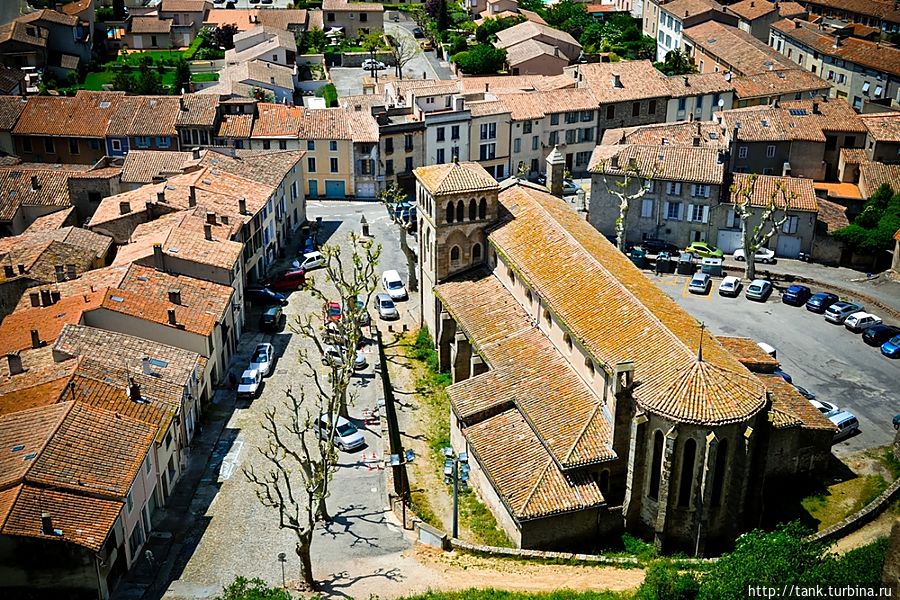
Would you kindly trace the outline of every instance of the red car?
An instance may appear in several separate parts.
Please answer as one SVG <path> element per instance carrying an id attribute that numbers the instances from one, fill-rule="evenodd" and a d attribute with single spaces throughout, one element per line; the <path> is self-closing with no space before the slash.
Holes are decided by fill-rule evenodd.
<path id="1" fill-rule="evenodd" d="M 299 289 L 305 285 L 305 271 L 301 270 L 283 272 L 275 276 L 268 282 L 267 286 L 270 290 L 278 292 L 289 292 Z"/>

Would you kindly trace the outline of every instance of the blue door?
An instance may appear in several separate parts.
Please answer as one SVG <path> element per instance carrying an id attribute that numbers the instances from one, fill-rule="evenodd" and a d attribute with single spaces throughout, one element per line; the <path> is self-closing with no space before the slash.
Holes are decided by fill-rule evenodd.
<path id="1" fill-rule="evenodd" d="M 315 180 L 309 180 L 309 196 L 312 198 L 318 198 L 318 182 Z"/>
<path id="2" fill-rule="evenodd" d="M 329 181 L 331 180 L 325 182 L 326 190 L 326 198 L 345 198 L 345 181 Z"/>

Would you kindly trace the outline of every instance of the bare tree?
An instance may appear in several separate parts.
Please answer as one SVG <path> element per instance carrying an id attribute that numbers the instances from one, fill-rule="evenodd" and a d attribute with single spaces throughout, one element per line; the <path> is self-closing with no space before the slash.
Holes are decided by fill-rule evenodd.
<path id="1" fill-rule="evenodd" d="M 787 189 L 780 180 L 775 180 L 773 190 L 761 205 L 754 207 L 752 201 L 756 195 L 755 188 L 758 179 L 758 175 L 749 175 L 743 184 L 736 183 L 731 186 L 731 193 L 735 197 L 734 210 L 741 223 L 741 232 L 742 246 L 746 262 L 745 273 L 746 278 L 752 281 L 755 277 L 755 255 L 758 249 L 764 247 L 768 241 L 787 220 L 790 207 L 797 194 Z M 758 214 L 760 218 L 755 225 L 751 225 L 750 221 Z M 775 215 L 779 211 L 783 211 L 780 219 Z M 759 213 L 753 210 L 759 208 Z"/>
<path id="2" fill-rule="evenodd" d="M 395 63 L 395 68 L 396 74 L 402 81 L 403 77 L 403 67 L 407 64 L 419 53 L 420 49 L 415 40 L 405 36 L 401 36 L 391 46 L 389 52 Z"/>
<path id="3" fill-rule="evenodd" d="M 410 291 L 418 291 L 418 284 L 416 267 L 417 259 L 416 254 L 409 245 L 407 233 L 412 221 L 408 224 L 403 224 L 402 217 L 399 219 L 400 229 L 400 247 L 407 259 L 408 274 L 408 286 Z M 400 187 L 397 183 L 393 183 L 390 187 L 380 193 L 379 198 L 385 205 L 393 217 L 393 206 L 407 200 L 408 196 Z"/>
<path id="4" fill-rule="evenodd" d="M 611 186 L 606 176 L 607 164 L 600 165 L 600 170 L 603 174 L 604 183 L 608 193 L 617 198 L 619 205 L 619 215 L 615 222 L 617 247 L 620 251 L 625 252 L 625 235 L 627 215 L 632 202 L 645 196 L 648 191 L 647 181 L 653 178 L 655 171 L 647 177 L 642 176 L 640 166 L 632 159 L 626 168 L 621 168 L 617 163 L 609 165 L 609 169 L 620 171 L 624 174 L 624 178 L 615 180 Z M 639 182 L 636 190 L 632 191 L 634 181 Z"/>

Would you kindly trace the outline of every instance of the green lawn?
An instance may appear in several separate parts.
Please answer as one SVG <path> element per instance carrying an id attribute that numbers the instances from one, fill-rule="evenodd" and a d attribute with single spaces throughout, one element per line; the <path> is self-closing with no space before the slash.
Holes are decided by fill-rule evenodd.
<path id="1" fill-rule="evenodd" d="M 158 60 L 164 58 L 173 61 L 185 56 L 185 52 L 177 50 L 155 50 L 137 51 L 129 50 L 124 56 L 121 51 L 116 59 L 106 64 L 128 64 L 132 66 L 138 66 L 140 57 L 145 56 L 151 56 L 155 65 Z"/>
<path id="2" fill-rule="evenodd" d="M 219 80 L 219 73 L 196 73 L 192 75 L 192 81 L 198 83 L 211 82 L 215 82 Z"/>
<path id="3" fill-rule="evenodd" d="M 102 91 L 104 84 L 111 84 L 115 75 L 112 71 L 105 70 L 100 72 L 92 72 L 87 74 L 85 81 L 80 87 L 83 89 L 93 91 Z"/>

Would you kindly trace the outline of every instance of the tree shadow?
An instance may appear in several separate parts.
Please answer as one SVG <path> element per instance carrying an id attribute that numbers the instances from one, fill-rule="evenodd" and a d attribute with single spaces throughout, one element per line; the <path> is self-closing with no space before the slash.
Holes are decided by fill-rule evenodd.
<path id="1" fill-rule="evenodd" d="M 320 535 L 330 535 L 332 539 L 336 539 L 338 535 L 348 535 L 351 540 L 350 547 L 360 544 L 364 544 L 371 548 L 379 548 L 377 535 L 365 536 L 352 528 L 354 522 L 362 522 L 378 526 L 386 523 L 383 511 L 370 509 L 364 505 L 352 504 L 345 507 L 341 507 L 337 512 L 331 515 L 331 519 L 324 523 Z M 361 511 L 356 514 L 352 511 Z"/>
<path id="2" fill-rule="evenodd" d="M 371 573 L 363 575 L 351 576 L 347 571 L 343 571 L 333 574 L 329 580 L 318 581 L 318 593 L 321 598 L 353 598 L 347 593 L 342 591 L 365 579 L 382 578 L 391 581 L 404 581 L 406 578 L 397 567 L 385 570 L 380 567 Z"/>

